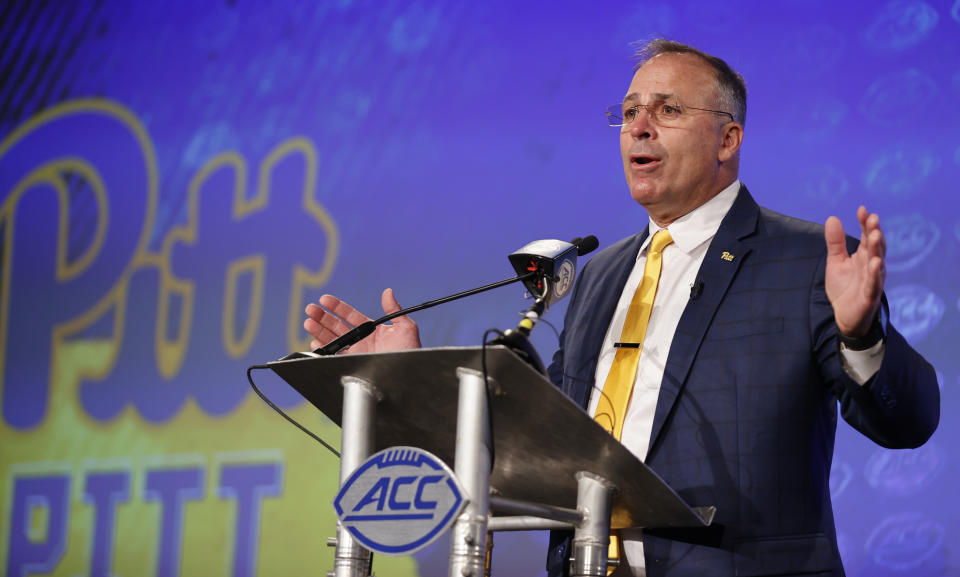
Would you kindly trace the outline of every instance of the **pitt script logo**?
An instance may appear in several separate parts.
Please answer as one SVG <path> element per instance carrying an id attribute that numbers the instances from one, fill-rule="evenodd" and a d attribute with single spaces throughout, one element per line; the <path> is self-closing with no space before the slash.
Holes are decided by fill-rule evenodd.
<path id="1" fill-rule="evenodd" d="M 318 160 L 312 141 L 296 136 L 277 144 L 261 161 L 251 179 L 247 160 L 238 151 L 225 151 L 208 160 L 190 180 L 184 213 L 168 231 L 155 231 L 159 184 L 154 145 L 140 120 L 123 105 L 102 98 L 64 102 L 33 117 L 0 142 L 0 230 L 2 234 L 0 293 L 0 381 L 3 423 L 15 429 L 32 429 L 43 422 L 51 400 L 50 383 L 71 341 L 99 342 L 108 350 L 103 359 L 82 368 L 72 393 L 84 414 L 101 423 L 113 418 L 130 404 L 151 423 L 167 421 L 192 397 L 207 415 L 223 415 L 236 408 L 248 393 L 241 379 L 221 375 L 240 375 L 255 341 L 286 343 L 287 351 L 306 348 L 300 325 L 303 301 L 330 277 L 339 249 L 338 231 L 330 215 L 315 199 Z M 307 252 L 285 230 L 305 231 L 317 244 Z M 212 365 L 220 376 L 208 374 Z"/>

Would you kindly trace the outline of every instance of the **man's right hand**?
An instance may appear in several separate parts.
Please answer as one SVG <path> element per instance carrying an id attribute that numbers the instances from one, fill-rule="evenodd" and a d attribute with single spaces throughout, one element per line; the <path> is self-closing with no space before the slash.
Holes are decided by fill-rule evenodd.
<path id="1" fill-rule="evenodd" d="M 320 306 L 312 303 L 308 304 L 305 311 L 308 317 L 303 324 L 304 329 L 313 336 L 310 347 L 316 349 L 327 344 L 357 326 L 371 319 L 348 304 L 329 294 L 325 294 L 319 298 Z M 348 348 L 345 352 L 354 353 L 381 352 L 420 348 L 419 330 L 415 322 L 405 315 L 392 320 L 391 324 L 379 325 L 372 334 Z M 382 294 L 382 309 L 387 314 L 401 310 L 392 290 L 388 288 Z"/>

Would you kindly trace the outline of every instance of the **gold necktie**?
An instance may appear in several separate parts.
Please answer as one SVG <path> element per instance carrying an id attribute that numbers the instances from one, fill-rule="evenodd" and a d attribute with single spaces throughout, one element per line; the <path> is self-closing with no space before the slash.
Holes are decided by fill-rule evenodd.
<path id="1" fill-rule="evenodd" d="M 617 348 L 612 366 L 604 384 L 601 396 L 594 419 L 617 439 L 621 438 L 625 414 L 631 397 L 642 347 L 657 289 L 661 268 L 663 249 L 673 242 L 668 230 L 661 230 L 654 235 L 651 241 L 646 259 L 642 280 L 631 301 L 619 342 L 628 345 Z"/>
<path id="2" fill-rule="evenodd" d="M 631 397 L 643 343 L 656 293 L 661 270 L 663 249 L 673 242 L 668 230 L 661 230 L 654 235 L 651 241 L 646 260 L 642 280 L 632 299 L 621 334 L 620 342 L 635 346 L 617 348 L 615 358 L 602 390 L 601 396 L 594 419 L 617 439 L 621 438 L 625 414 Z M 608 559 L 624 561 L 621 555 L 619 535 L 611 534 L 608 549 Z M 611 566 L 606 573 L 609 577 L 615 567 Z"/>

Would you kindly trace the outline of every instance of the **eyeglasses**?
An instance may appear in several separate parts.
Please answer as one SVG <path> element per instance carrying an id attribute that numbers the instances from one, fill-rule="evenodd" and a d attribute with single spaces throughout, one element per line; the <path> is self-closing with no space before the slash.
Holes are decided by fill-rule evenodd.
<path id="1" fill-rule="evenodd" d="M 664 101 L 658 101 L 648 104 L 638 104 L 630 106 L 623 104 L 615 104 L 608 107 L 605 112 L 609 126 L 622 127 L 627 127 L 635 121 L 641 108 L 646 110 L 652 122 L 662 126 L 668 126 L 679 122 L 688 110 L 694 110 L 726 115 L 734 122 L 734 118 L 731 113 L 718 110 L 698 108 Z"/>

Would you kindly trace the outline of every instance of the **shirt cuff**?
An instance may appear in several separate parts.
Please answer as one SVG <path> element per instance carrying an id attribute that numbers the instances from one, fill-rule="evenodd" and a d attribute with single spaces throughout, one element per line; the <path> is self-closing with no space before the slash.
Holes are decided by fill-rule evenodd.
<path id="1" fill-rule="evenodd" d="M 882 339 L 870 348 L 863 350 L 851 350 L 840 344 L 840 359 L 841 365 L 847 374 L 860 385 L 864 384 L 877 373 L 882 364 L 886 341 Z"/>

